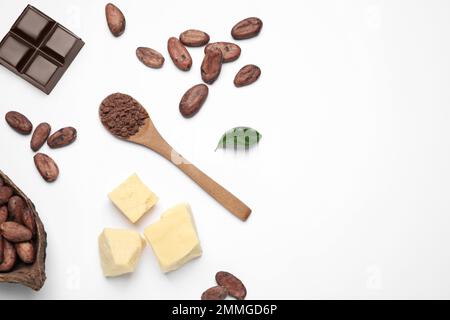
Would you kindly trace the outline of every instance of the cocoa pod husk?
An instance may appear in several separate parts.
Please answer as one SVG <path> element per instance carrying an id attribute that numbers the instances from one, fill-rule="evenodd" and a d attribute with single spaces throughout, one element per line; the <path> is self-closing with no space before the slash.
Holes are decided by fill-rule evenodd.
<path id="1" fill-rule="evenodd" d="M 9 186 L 13 189 L 15 194 L 21 196 L 24 200 L 27 207 L 32 213 L 34 217 L 36 225 L 35 246 L 35 261 L 31 264 L 21 264 L 13 265 L 13 268 L 6 272 L 0 273 L 0 283 L 2 282 L 15 283 L 23 285 L 37 291 L 41 289 L 44 284 L 46 279 L 45 268 L 47 237 L 44 226 L 41 221 L 33 203 L 1 170 L 0 173 L 0 179 L 4 181 L 5 185 Z M 16 254 L 15 248 L 11 243 L 7 242 L 9 247 L 13 249 L 8 252 Z"/>

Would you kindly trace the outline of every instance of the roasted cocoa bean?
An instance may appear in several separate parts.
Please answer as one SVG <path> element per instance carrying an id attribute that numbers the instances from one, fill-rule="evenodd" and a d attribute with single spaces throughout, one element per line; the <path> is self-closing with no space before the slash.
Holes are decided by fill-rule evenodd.
<path id="1" fill-rule="evenodd" d="M 223 63 L 226 63 L 231 62 L 237 60 L 240 56 L 241 52 L 241 48 L 237 45 L 233 43 L 225 42 L 216 42 L 214 43 L 208 44 L 205 48 L 205 54 L 208 50 L 213 49 L 217 49 L 221 50 L 223 57 Z"/>
<path id="2" fill-rule="evenodd" d="M 153 68 L 161 68 L 165 62 L 165 58 L 157 51 L 153 49 L 145 47 L 138 47 L 136 50 L 136 55 L 139 60 L 145 65 L 148 67 Z"/>
<path id="3" fill-rule="evenodd" d="M 0 234 L 0 264 L 3 263 L 4 255 L 4 247 L 3 238 Z"/>
<path id="4" fill-rule="evenodd" d="M 33 126 L 29 119 L 22 114 L 18 112 L 14 111 L 10 111 L 5 115 L 5 119 L 9 126 L 19 133 L 25 135 L 30 134 L 33 128 Z"/>
<path id="5" fill-rule="evenodd" d="M 228 293 L 228 291 L 225 287 L 219 286 L 215 286 L 208 289 L 202 294 L 201 299 L 202 300 L 223 300 L 227 297 Z"/>
<path id="6" fill-rule="evenodd" d="M 3 241 L 3 261 L 0 265 L 0 272 L 7 272 L 11 270 L 14 266 L 16 261 L 16 251 L 12 243 L 11 243 L 4 238 Z"/>
<path id="7" fill-rule="evenodd" d="M 258 18 L 254 17 L 250 17 L 239 22 L 233 27 L 231 33 L 234 39 L 239 40 L 248 39 L 257 36 L 260 32 L 263 26 L 263 21 Z"/>
<path id="8" fill-rule="evenodd" d="M 126 26 L 126 22 L 125 17 L 121 10 L 116 6 L 110 3 L 108 3 L 105 8 L 105 13 L 107 22 L 109 29 L 114 36 L 118 37 L 123 34 Z"/>
<path id="9" fill-rule="evenodd" d="M 24 226 L 18 223 L 12 221 L 8 221 L 3 223 L 0 225 L 0 234 L 6 239 L 14 243 L 22 242 L 30 240 L 32 238 L 32 234 L 30 230 Z"/>
<path id="10" fill-rule="evenodd" d="M 77 131 L 75 128 L 71 127 L 66 127 L 59 130 L 54 133 L 48 138 L 47 143 L 50 148 L 60 148 L 69 145 L 75 141 L 77 137 Z"/>
<path id="11" fill-rule="evenodd" d="M 7 221 L 8 217 L 8 210 L 6 204 L 5 206 L 1 206 L 0 209 L 0 224 L 1 224 L 6 221 Z"/>
<path id="12" fill-rule="evenodd" d="M 205 45 L 209 42 L 210 38 L 208 34 L 205 32 L 199 30 L 191 29 L 187 30 L 180 34 L 179 38 L 182 43 L 187 46 L 192 47 L 200 47 Z"/>
<path id="13" fill-rule="evenodd" d="M 32 150 L 36 152 L 37 151 L 43 146 L 50 134 L 51 130 L 51 126 L 47 123 L 42 123 L 38 125 L 34 131 L 30 142 L 30 146 Z"/>
<path id="14" fill-rule="evenodd" d="M 4 182 L 2 178 L 0 176 L 0 187 L 4 185 Z"/>
<path id="15" fill-rule="evenodd" d="M 0 206 L 6 204 L 12 196 L 13 195 L 13 191 L 11 187 L 7 186 L 1 186 L 0 189 Z"/>
<path id="16" fill-rule="evenodd" d="M 221 271 L 216 274 L 216 281 L 219 285 L 224 287 L 228 289 L 228 294 L 236 298 L 236 299 L 241 300 L 245 299 L 247 292 L 245 287 L 241 281 L 236 277 L 230 273 L 222 271 Z"/>
<path id="17" fill-rule="evenodd" d="M 217 49 L 211 49 L 206 52 L 201 67 L 201 75 L 204 82 L 210 84 L 214 83 L 220 74 L 222 65 L 223 56 L 221 50 Z"/>
<path id="18" fill-rule="evenodd" d="M 168 41 L 168 51 L 171 58 L 174 63 L 179 69 L 183 71 L 189 71 L 192 65 L 192 59 L 188 51 L 184 45 L 182 44 L 180 40 L 174 37 L 171 37 Z"/>
<path id="19" fill-rule="evenodd" d="M 35 165 L 43 179 L 48 182 L 52 182 L 56 180 L 59 174 L 59 169 L 57 165 L 54 160 L 47 155 L 42 153 L 37 153 L 34 157 L 34 161 Z"/>
<path id="20" fill-rule="evenodd" d="M 9 199 L 8 203 L 9 221 L 13 221 L 17 223 L 22 224 L 23 212 L 26 206 L 26 205 L 23 199 L 19 196 L 13 196 Z"/>
<path id="21" fill-rule="evenodd" d="M 180 112 L 184 117 L 189 118 L 195 115 L 200 109 L 206 100 L 208 96 L 209 90 L 207 86 L 203 84 L 198 84 L 188 90 L 183 96 L 180 102 L 179 107 Z"/>
<path id="22" fill-rule="evenodd" d="M 36 234 L 36 224 L 34 215 L 31 210 L 27 207 L 23 210 L 22 219 L 23 225 L 29 229 L 32 233 L 33 238 Z"/>
<path id="23" fill-rule="evenodd" d="M 237 87 L 241 87 L 249 85 L 257 81 L 261 75 L 261 71 L 259 67 L 255 65 L 245 65 L 236 75 L 234 81 L 235 86 Z"/>
<path id="24" fill-rule="evenodd" d="M 33 263 L 35 259 L 35 249 L 33 244 L 30 240 L 26 242 L 16 243 L 14 246 L 17 253 L 17 254 L 22 262 L 29 264 Z"/>

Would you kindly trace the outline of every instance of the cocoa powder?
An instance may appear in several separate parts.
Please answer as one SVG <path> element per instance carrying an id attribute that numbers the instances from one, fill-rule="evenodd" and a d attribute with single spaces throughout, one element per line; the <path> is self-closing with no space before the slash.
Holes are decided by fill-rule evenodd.
<path id="1" fill-rule="evenodd" d="M 117 136 L 123 138 L 127 138 L 137 133 L 149 117 L 145 109 L 134 99 L 129 95 L 118 93 L 116 93 L 109 96 L 102 101 L 99 111 L 102 124 L 112 133 Z"/>

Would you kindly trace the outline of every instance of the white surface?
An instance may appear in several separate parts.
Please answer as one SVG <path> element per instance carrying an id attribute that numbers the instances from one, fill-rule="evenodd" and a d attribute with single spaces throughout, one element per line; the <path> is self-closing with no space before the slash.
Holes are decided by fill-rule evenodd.
<path id="1" fill-rule="evenodd" d="M 106 1 L 12 1 L 0 0 L 0 31 L 3 36 L 28 2 L 30 2 L 83 38 L 87 44 L 49 97 L 5 69 L 0 68 L 1 114 L 13 109 L 23 112 L 36 124 L 46 120 L 56 129 L 70 124 L 79 130 L 79 138 L 72 146 L 59 150 L 41 149 L 57 160 L 62 174 L 54 185 L 43 182 L 34 167 L 28 138 L 15 133 L 4 123 L 0 123 L 0 166 L 34 201 L 48 231 L 47 283 L 39 294 L 17 286 L 0 285 L 0 299 L 27 298 L 198 299 L 203 289 L 213 285 L 215 272 L 224 269 L 237 274 L 248 286 L 248 298 L 450 298 L 450 204 L 449 200 L 450 184 L 450 1 L 315 1 L 237 1 L 226 5 L 205 1 L 115 1 L 127 17 L 127 30 L 118 40 L 109 34 L 103 13 Z M 140 230 L 157 219 L 165 208 L 186 200 L 192 205 L 205 255 L 172 274 L 162 275 L 150 248 L 146 248 L 135 274 L 115 279 L 102 278 L 96 239 L 104 227 L 126 227 Z M 129 93 L 146 107 L 163 136 L 181 153 L 249 204 L 254 212 L 246 224 L 231 216 L 171 164 L 149 150 L 114 139 L 101 125 L 96 111 L 104 96 L 117 91 Z M 166 52 L 166 40 L 190 27 L 208 31 L 213 41 L 232 40 L 229 31 L 236 22 L 248 16 L 259 16 L 265 24 L 258 38 L 238 42 L 244 52 L 237 62 L 225 65 L 218 81 L 211 87 L 208 101 L 196 117 L 187 121 L 178 114 L 178 103 L 184 91 L 201 80 L 199 70 L 203 49 L 190 49 L 195 63 L 188 74 L 177 70 Z M 105 195 L 134 171 L 160 196 L 160 203 L 136 226 L 131 225 L 113 206 Z M 259 147 L 246 154 L 214 151 L 218 139 L 225 130 L 239 125 L 253 126 L 264 135 Z M 235 89 L 232 83 L 235 73 L 246 63 L 258 64 L 263 71 L 260 80 L 249 88 Z M 149 46 L 163 53 L 167 61 L 161 70 L 146 69 L 134 56 L 136 46 Z"/>

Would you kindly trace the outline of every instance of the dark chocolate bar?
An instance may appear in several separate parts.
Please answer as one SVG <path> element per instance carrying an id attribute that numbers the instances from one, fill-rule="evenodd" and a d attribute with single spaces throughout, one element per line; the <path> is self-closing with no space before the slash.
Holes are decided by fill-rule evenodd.
<path id="1" fill-rule="evenodd" d="M 47 94 L 51 92 L 63 75 L 84 45 L 84 42 L 70 31 L 37 9 L 32 6 L 28 5 L 7 34 L 0 43 L 0 64 L 35 86 Z"/>

